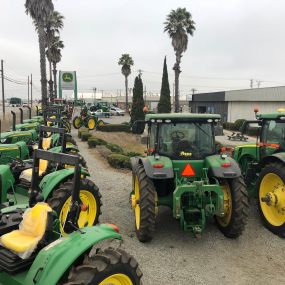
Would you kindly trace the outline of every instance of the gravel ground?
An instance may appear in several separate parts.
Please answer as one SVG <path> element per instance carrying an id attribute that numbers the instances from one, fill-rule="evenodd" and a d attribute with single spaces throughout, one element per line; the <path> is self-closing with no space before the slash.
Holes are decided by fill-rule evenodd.
<path id="1" fill-rule="evenodd" d="M 200 239 L 194 238 L 191 233 L 184 232 L 180 229 L 179 222 L 172 218 L 170 210 L 166 208 L 160 208 L 157 223 L 155 236 L 151 243 L 144 244 L 139 242 L 136 238 L 134 230 L 134 218 L 128 202 L 131 188 L 131 174 L 127 171 L 121 171 L 110 168 L 95 150 L 89 150 L 86 143 L 76 140 L 82 154 L 85 158 L 90 170 L 92 180 L 99 186 L 103 199 L 101 222 L 111 222 L 118 225 L 124 240 L 123 247 L 138 260 L 141 269 L 144 275 L 143 280 L 145 285 L 157 285 L 222 284 L 285 284 L 284 266 L 285 246 L 285 241 L 267 231 L 261 224 L 258 217 L 258 213 L 254 200 L 251 204 L 251 210 L 248 224 L 244 233 L 238 240 L 226 239 L 219 231 L 213 221 L 209 222 L 204 233 Z M 78 133 L 73 130 L 75 139 Z"/>

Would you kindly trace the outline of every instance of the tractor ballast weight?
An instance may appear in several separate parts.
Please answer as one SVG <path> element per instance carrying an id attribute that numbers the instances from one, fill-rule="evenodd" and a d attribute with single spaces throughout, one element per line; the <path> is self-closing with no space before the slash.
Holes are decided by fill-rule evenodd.
<path id="1" fill-rule="evenodd" d="M 147 157 L 137 157 L 131 158 L 131 163 L 133 175 L 133 189 L 131 197 L 131 205 L 135 212 L 136 222 L 135 226 L 137 235 L 140 241 L 149 241 L 153 235 L 156 216 L 160 205 L 168 206 L 172 209 L 173 217 L 180 220 L 182 229 L 191 231 L 196 235 L 201 234 L 205 227 L 207 219 L 214 217 L 220 230 L 228 237 L 235 238 L 241 234 L 247 221 L 247 195 L 239 166 L 236 161 L 224 154 L 217 154 L 215 147 L 214 124 L 220 120 L 220 116 L 213 114 L 148 114 L 145 119 L 149 129 Z"/>
<path id="2" fill-rule="evenodd" d="M 240 164 L 241 170 L 246 182 L 249 195 L 251 197 L 257 198 L 261 218 L 265 227 L 275 234 L 285 238 L 285 110 L 279 110 L 278 112 L 263 114 L 256 114 L 256 121 L 249 121 L 249 123 L 255 123 L 259 125 L 257 139 L 256 143 L 237 146 L 234 150 L 233 156 L 236 161 Z"/>

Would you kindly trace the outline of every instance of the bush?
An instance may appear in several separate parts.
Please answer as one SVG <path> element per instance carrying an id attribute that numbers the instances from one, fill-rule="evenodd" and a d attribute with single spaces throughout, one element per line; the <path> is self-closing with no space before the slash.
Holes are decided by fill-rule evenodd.
<path id="1" fill-rule="evenodd" d="M 234 124 L 235 124 L 235 126 L 236 130 L 240 131 L 243 124 L 246 120 L 244 119 L 240 119 L 236 120 Z"/>
<path id="2" fill-rule="evenodd" d="M 107 143 L 106 146 L 108 149 L 115 153 L 119 154 L 123 154 L 124 152 L 123 148 L 118 145 L 110 143 Z"/>
<path id="3" fill-rule="evenodd" d="M 124 168 L 131 169 L 130 157 L 120 154 L 112 153 L 114 154 L 110 154 L 107 158 L 108 163 L 114 168 Z"/>
<path id="4" fill-rule="evenodd" d="M 90 148 L 95 147 L 98 145 L 105 145 L 108 143 L 105 140 L 92 136 L 88 138 L 88 144 Z"/>
<path id="5" fill-rule="evenodd" d="M 79 129 L 78 132 L 78 138 L 82 138 L 81 137 L 82 132 L 89 132 L 89 130 L 90 129 L 86 128 L 83 127 Z"/>
<path id="6" fill-rule="evenodd" d="M 92 135 L 88 132 L 81 132 L 81 140 L 84 141 L 88 141 L 88 137 L 89 139 Z"/>
<path id="7" fill-rule="evenodd" d="M 238 131 L 238 129 L 236 127 L 235 123 L 229 122 L 224 122 L 223 124 L 223 128 L 227 130 L 234 131 Z"/>
<path id="8" fill-rule="evenodd" d="M 142 154 L 137 152 L 131 151 L 130 152 L 126 152 L 123 154 L 129 157 L 142 156 Z"/>
<path id="9" fill-rule="evenodd" d="M 258 127 L 249 127 L 247 130 L 246 134 L 250 136 L 254 136 L 257 137 L 259 133 L 260 128 Z"/>
<path id="10" fill-rule="evenodd" d="M 99 126 L 97 128 L 98 130 L 104 132 L 130 132 L 130 126 L 125 124 L 107 124 L 109 125 Z"/>

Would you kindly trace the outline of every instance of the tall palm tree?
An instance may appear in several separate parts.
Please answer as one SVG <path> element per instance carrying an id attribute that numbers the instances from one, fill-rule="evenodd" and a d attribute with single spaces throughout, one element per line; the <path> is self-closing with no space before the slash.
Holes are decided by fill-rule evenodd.
<path id="1" fill-rule="evenodd" d="M 61 41 L 59 36 L 55 36 L 53 39 L 53 41 L 51 44 L 49 52 L 47 50 L 47 57 L 50 63 L 51 62 L 53 66 L 53 73 L 54 81 L 53 79 L 54 87 L 54 97 L 57 98 L 57 71 L 56 66 L 61 60 L 62 56 L 61 51 L 64 47 L 64 45 L 62 39 Z"/>
<path id="2" fill-rule="evenodd" d="M 51 47 L 54 43 L 54 39 L 60 34 L 60 30 L 62 29 L 64 25 L 63 22 L 64 16 L 62 15 L 57 11 L 53 11 L 52 17 L 51 17 L 46 26 L 46 37 L 47 41 L 46 46 L 47 50 L 46 54 L 49 62 L 49 77 L 50 75 L 49 82 L 49 87 L 50 97 L 51 99 L 54 95 L 56 97 L 54 93 L 53 92 L 52 71 L 51 51 Z"/>
<path id="3" fill-rule="evenodd" d="M 46 41 L 45 26 L 49 20 L 53 12 L 54 8 L 52 0 L 26 0 L 25 5 L 26 13 L 31 16 L 35 25 L 37 26 L 38 39 L 39 43 L 40 59 L 41 81 L 42 101 L 42 107 L 45 111 L 47 104 L 47 85 L 46 66 L 46 62 L 45 51 Z"/>
<path id="4" fill-rule="evenodd" d="M 195 23 L 192 19 L 191 14 L 184 8 L 177 8 L 176 10 L 172 10 L 167 16 L 164 29 L 164 32 L 167 32 L 172 40 L 172 45 L 174 49 L 176 57 L 176 62 L 173 68 L 175 72 L 175 112 L 179 112 L 179 75 L 181 72 L 180 65 L 183 51 L 184 53 L 187 49 L 188 43 L 188 34 L 192 36 L 194 32 L 195 28 Z"/>
<path id="5" fill-rule="evenodd" d="M 134 63 L 134 62 L 132 58 L 129 54 L 122 54 L 121 58 L 119 60 L 118 64 L 122 66 L 121 70 L 122 74 L 125 76 L 125 80 L 126 98 L 126 112 L 128 112 L 128 77 L 131 73 L 131 67 Z"/>

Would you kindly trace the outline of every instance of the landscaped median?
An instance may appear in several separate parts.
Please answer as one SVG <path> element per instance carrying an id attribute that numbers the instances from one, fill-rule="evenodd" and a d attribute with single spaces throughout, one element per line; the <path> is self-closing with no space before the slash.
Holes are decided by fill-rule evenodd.
<path id="1" fill-rule="evenodd" d="M 96 148 L 103 158 L 105 158 L 109 164 L 112 168 L 131 169 L 130 158 L 134 156 L 142 156 L 142 154 L 138 152 L 129 150 L 118 145 L 113 143 L 108 142 L 103 139 L 91 134 L 88 129 L 81 128 L 78 132 L 78 137 L 83 141 L 87 141 L 89 148 Z"/>

